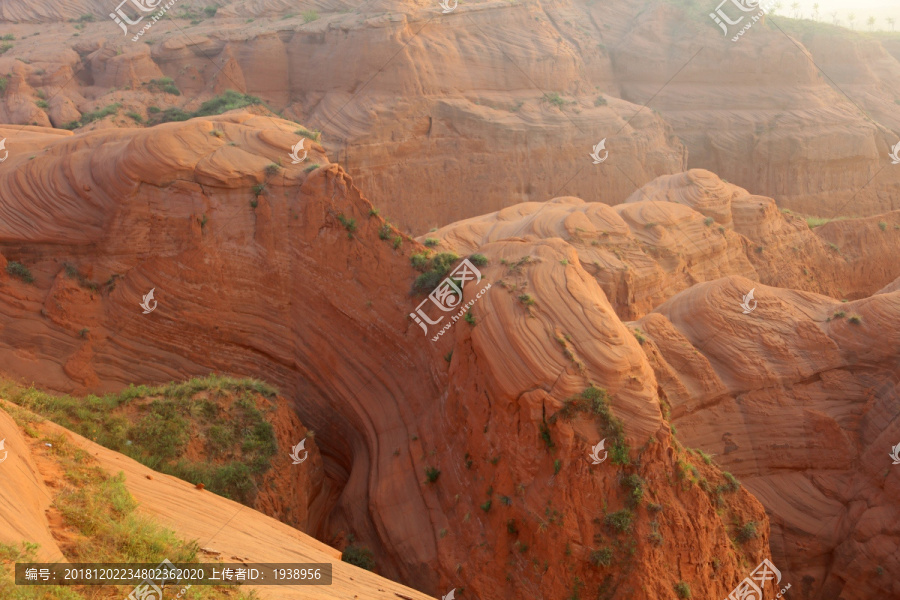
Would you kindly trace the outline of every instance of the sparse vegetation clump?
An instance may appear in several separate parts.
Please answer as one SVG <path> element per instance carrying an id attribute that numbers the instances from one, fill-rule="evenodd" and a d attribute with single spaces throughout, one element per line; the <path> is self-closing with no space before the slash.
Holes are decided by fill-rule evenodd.
<path id="1" fill-rule="evenodd" d="M 427 482 L 432 483 L 436 482 L 442 472 L 438 469 L 433 467 L 429 467 L 425 469 Z"/>
<path id="2" fill-rule="evenodd" d="M 609 547 L 604 547 L 591 552 L 589 559 L 592 565 L 596 567 L 607 567 L 612 564 L 613 556 L 613 550 Z"/>
<path id="3" fill-rule="evenodd" d="M 755 521 L 751 521 L 746 523 L 738 529 L 735 538 L 739 543 L 743 544 L 757 537 L 757 525 Z"/>
<path id="4" fill-rule="evenodd" d="M 372 551 L 365 547 L 354 544 L 350 544 L 342 553 L 342 561 L 370 571 L 374 570 L 376 566 L 376 562 Z"/>
<path id="5" fill-rule="evenodd" d="M 22 263 L 15 261 L 9 261 L 6 268 L 7 273 L 18 278 L 27 283 L 33 283 L 34 278 L 30 270 Z"/>
<path id="6" fill-rule="evenodd" d="M 301 126 L 294 132 L 297 134 L 312 140 L 319 143 L 321 136 L 321 131 L 309 130 Z"/>
<path id="7" fill-rule="evenodd" d="M 275 389 L 259 381 L 211 375 L 207 377 L 159 386 L 132 386 L 116 394 L 78 398 L 51 395 L 33 388 L 24 388 L 10 384 L 0 385 L 4 397 L 108 448 L 126 455 L 151 468 L 203 486 L 215 493 L 245 503 L 251 502 L 256 494 L 258 481 L 267 472 L 278 445 L 268 415 L 274 408 Z M 202 460 L 192 460 L 184 457 L 188 444 L 201 450 Z"/>
<path id="8" fill-rule="evenodd" d="M 488 259 L 482 254 L 474 254 L 469 257 L 470 262 L 474 265 L 479 267 L 488 265 Z"/>
<path id="9" fill-rule="evenodd" d="M 61 126 L 61 128 L 70 130 L 78 128 L 111 115 L 116 114 L 121 107 L 120 103 L 116 103 L 105 106 L 100 110 L 83 113 L 81 119 L 77 121 L 71 121 Z"/>
<path id="10" fill-rule="evenodd" d="M 147 111 L 153 113 L 153 124 L 178 121 L 185 121 L 197 117 L 218 115 L 228 111 L 253 105 L 264 105 L 263 101 L 259 98 L 238 92 L 234 90 L 227 90 L 222 94 L 203 103 L 196 111 L 188 112 L 180 108 L 170 108 L 159 112 Z"/>
<path id="11" fill-rule="evenodd" d="M 353 233 L 357 230 L 357 224 L 355 219 L 346 217 L 342 214 L 338 214 L 337 218 L 341 224 L 346 230 L 348 233 L 348 238 L 352 238 Z"/>
<path id="12" fill-rule="evenodd" d="M 149 89 L 152 91 L 162 92 L 177 96 L 182 94 L 175 84 L 173 79 L 168 77 L 158 79 L 152 79 L 148 82 L 144 84 Z"/>
<path id="13" fill-rule="evenodd" d="M 606 391 L 591 385 L 580 394 L 566 400 L 563 407 L 550 418 L 551 423 L 560 417 L 567 421 L 572 420 L 577 414 L 582 413 L 594 416 L 600 424 L 604 438 L 611 442 L 609 451 L 611 460 L 616 464 L 629 464 L 629 448 L 624 438 L 624 426 L 621 420 L 612 414 L 609 407 L 610 397 Z"/>
<path id="14" fill-rule="evenodd" d="M 560 108 L 561 108 L 567 103 L 558 92 L 554 92 L 544 94 L 544 100 Z"/>
<path id="15" fill-rule="evenodd" d="M 421 253 L 413 254 L 411 260 L 413 267 L 422 273 L 416 279 L 413 286 L 413 291 L 417 293 L 427 293 L 432 291 L 448 273 L 453 265 L 459 258 L 458 254 L 451 252 L 445 252 L 432 255 L 429 250 Z"/>
<path id="16" fill-rule="evenodd" d="M 681 581 L 674 585 L 675 592 L 678 596 L 678 598 L 687 600 L 693 597 L 692 596 L 689 584 L 683 581 Z"/>
<path id="17" fill-rule="evenodd" d="M 634 516 L 633 512 L 628 509 L 623 509 L 621 510 L 607 515 L 605 521 L 607 526 L 616 532 L 621 533 L 629 531 L 631 528 Z"/>
<path id="18" fill-rule="evenodd" d="M 155 521 L 137 512 L 138 504 L 126 488 L 124 474 L 110 475 L 98 465 L 90 454 L 74 445 L 62 434 L 43 435 L 39 417 L 17 409 L 12 415 L 28 434 L 46 442 L 48 457 L 57 464 L 61 475 L 55 480 L 53 504 L 70 534 L 71 542 L 61 547 L 67 560 L 72 562 L 83 561 L 131 564 L 158 564 L 166 558 L 177 564 L 200 562 L 198 543 L 180 540 L 174 532 L 161 526 Z M 13 562 L 34 562 L 40 545 L 24 541 L 18 544 L 0 543 L 0 597 L 21 600 L 83 600 L 96 597 L 96 588 L 85 586 L 57 586 L 21 587 L 15 585 Z M 254 600 L 255 594 L 243 594 L 238 587 L 203 586 L 189 597 L 198 600 Z M 121 585 L 110 588 L 113 597 L 123 598 L 133 590 L 133 585 Z"/>

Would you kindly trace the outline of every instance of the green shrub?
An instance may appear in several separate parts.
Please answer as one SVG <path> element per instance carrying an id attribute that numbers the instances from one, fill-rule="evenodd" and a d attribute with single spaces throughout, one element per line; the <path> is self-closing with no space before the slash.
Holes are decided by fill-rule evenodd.
<path id="1" fill-rule="evenodd" d="M 203 103 L 198 110 L 189 113 L 179 108 L 172 108 L 159 112 L 148 109 L 149 113 L 154 114 L 154 124 L 169 122 L 185 121 L 189 119 L 197 117 L 218 115 L 228 111 L 252 105 L 264 104 L 260 98 L 248 95 L 229 89 L 222 94 Z M 163 91 L 174 94 L 177 89 L 174 84 L 158 83 Z M 154 81 L 163 82 L 168 78 Z"/>
<path id="2" fill-rule="evenodd" d="M 704 224 L 708 227 L 712 226 L 715 221 L 714 220 L 712 217 L 708 217 L 704 219 Z"/>
<path id="3" fill-rule="evenodd" d="M 4 94 L 8 86 L 8 78 L 6 77 L 0 77 L 0 94 Z"/>
<path id="4" fill-rule="evenodd" d="M 252 187 L 255 196 L 258 197 L 263 194 L 266 188 L 266 183 L 258 183 L 260 184 L 256 184 Z"/>
<path id="5" fill-rule="evenodd" d="M 379 238 L 383 240 L 388 240 L 392 232 L 392 228 L 389 224 L 385 223 L 379 230 Z"/>
<path id="6" fill-rule="evenodd" d="M 7 273 L 18 278 L 27 283 L 31 283 L 34 281 L 34 277 L 28 268 L 22 263 L 15 261 L 9 261 L 6 268 Z"/>
<path id="7" fill-rule="evenodd" d="M 601 425 L 605 438 L 610 439 L 612 443 L 609 450 L 611 458 L 614 464 L 628 464 L 630 460 L 629 455 L 629 448 L 624 438 L 624 426 L 621 420 L 611 414 L 609 407 L 610 397 L 606 391 L 592 385 L 584 390 L 581 394 L 570 398 L 565 401 L 562 409 L 550 418 L 551 423 L 560 417 L 567 421 L 572 420 L 578 413 L 586 413 L 598 419 Z"/>
<path id="8" fill-rule="evenodd" d="M 726 489 L 733 492 L 738 490 L 741 484 L 739 482 L 730 472 L 723 472 L 723 475 L 728 483 Z"/>
<path id="9" fill-rule="evenodd" d="M 560 472 L 561 468 L 561 461 L 560 459 L 556 459 L 555 461 L 554 459 L 554 474 L 558 474 Z"/>
<path id="10" fill-rule="evenodd" d="M 429 467 L 425 469 L 427 482 L 432 483 L 436 482 L 439 477 L 441 472 L 439 469 L 433 467 Z"/>
<path id="11" fill-rule="evenodd" d="M 525 293 L 518 296 L 518 298 L 524 305 L 528 306 L 532 306 L 536 304 L 534 298 L 529 294 Z"/>
<path id="12" fill-rule="evenodd" d="M 429 293 L 441 282 L 449 271 L 454 262 L 458 260 L 459 256 L 451 251 L 430 256 L 421 253 L 414 255 L 411 258 L 414 267 L 424 272 L 416 278 L 412 290 L 416 293 Z"/>
<path id="13" fill-rule="evenodd" d="M 342 561 L 370 571 L 374 571 L 376 564 L 373 553 L 367 548 L 353 544 L 351 544 L 342 552 Z"/>
<path id="14" fill-rule="evenodd" d="M 607 515 L 605 521 L 608 527 L 617 532 L 622 533 L 630 530 L 632 525 L 634 515 L 630 509 L 623 509 L 621 510 Z"/>
<path id="15" fill-rule="evenodd" d="M 549 427 L 546 422 L 542 422 L 540 426 L 540 437 L 544 442 L 548 451 L 554 447 L 551 436 L 550 432 Z"/>
<path id="16" fill-rule="evenodd" d="M 680 599 L 689 599 L 692 597 L 689 585 L 685 581 L 681 581 L 673 585 L 676 593 Z"/>
<path id="17" fill-rule="evenodd" d="M 561 108 L 565 105 L 566 101 L 562 98 L 560 94 L 556 92 L 550 93 L 544 93 L 544 99 L 554 105 Z"/>
<path id="18" fill-rule="evenodd" d="M 265 168 L 265 173 L 269 176 L 273 176 L 277 174 L 281 170 L 281 166 L 275 163 L 269 163 Z"/>
<path id="19" fill-rule="evenodd" d="M 646 339 L 643 335 L 640 329 L 634 329 L 632 331 L 639 344 L 643 346 L 646 341 Z"/>
<path id="20" fill-rule="evenodd" d="M 316 20 L 320 18 L 318 12 L 314 10 L 307 10 L 302 13 L 303 18 L 305 23 L 309 23 Z"/>
<path id="21" fill-rule="evenodd" d="M 317 169 L 321 166 L 319 163 L 313 163 L 306 167 L 304 170 L 305 173 L 309 173 Z"/>
<path id="22" fill-rule="evenodd" d="M 295 129 L 295 134 L 303 136 L 316 142 L 320 141 L 321 131 L 309 130 L 301 126 L 296 131 Z"/>
<path id="23" fill-rule="evenodd" d="M 216 6 L 208 6 L 203 8 L 203 10 L 207 17 L 211 18 L 215 16 L 217 12 L 218 7 Z"/>
<path id="24" fill-rule="evenodd" d="M 160 108 L 156 106 L 149 106 L 146 111 L 150 114 L 156 114 L 161 112 Z"/>
<path id="25" fill-rule="evenodd" d="M 157 91 L 166 93 L 177 96 L 182 94 L 175 84 L 173 79 L 168 77 L 158 79 L 152 79 L 144 84 L 146 86 L 153 91 Z"/>
<path id="26" fill-rule="evenodd" d="M 488 264 L 488 259 L 484 255 L 480 254 L 474 254 L 469 257 L 470 262 L 474 265 L 480 267 L 484 266 Z"/>
<path id="27" fill-rule="evenodd" d="M 739 528 L 736 534 L 736 541 L 742 544 L 756 538 L 758 534 L 757 531 L 757 523 L 751 520 Z"/>
<path id="28" fill-rule="evenodd" d="M 397 235 L 399 236 L 394 237 L 392 245 L 395 250 L 399 249 L 401 247 L 403 240 L 402 236 Z"/>
<path id="29" fill-rule="evenodd" d="M 607 567 L 612 564 L 613 556 L 613 550 L 609 547 L 605 547 L 591 552 L 589 557 L 590 563 L 596 567 Z"/>
<path id="30" fill-rule="evenodd" d="M 637 474 L 632 473 L 626 476 L 622 480 L 622 484 L 625 489 L 629 491 L 629 503 L 633 506 L 639 505 L 642 500 L 644 493 L 644 486 L 646 482 Z"/>
<path id="31" fill-rule="evenodd" d="M 337 218 L 341 224 L 348 232 L 348 237 L 352 237 L 352 235 L 357 229 L 357 225 L 355 219 L 351 218 L 347 218 L 342 214 L 338 214 Z"/>
<path id="32" fill-rule="evenodd" d="M 7 43 L 2 43 L 4 44 L 0 44 L 0 55 L 1 55 L 13 48 L 13 44 Z"/>
<path id="33" fill-rule="evenodd" d="M 37 100 L 35 103 L 38 108 L 45 109 L 45 110 L 49 108 L 49 104 L 44 100 Z"/>
<path id="34" fill-rule="evenodd" d="M 471 310 L 468 310 L 464 316 L 465 321 L 469 324 L 473 326 L 476 325 L 476 321 L 473 314 L 472 314 Z"/>
<path id="35" fill-rule="evenodd" d="M 126 116 L 127 116 L 136 122 L 140 124 L 144 123 L 143 122 L 143 117 L 138 113 L 133 111 L 125 112 Z"/>
<path id="36" fill-rule="evenodd" d="M 852 315 L 852 316 L 848 318 L 848 322 L 855 325 L 858 325 L 862 323 L 862 318 L 858 315 Z"/>
<path id="37" fill-rule="evenodd" d="M 886 231 L 888 224 L 885 222 L 884 221 L 880 221 L 878 224 L 879 228 L 883 231 Z"/>
<path id="38" fill-rule="evenodd" d="M 424 242 L 424 245 L 428 247 L 434 247 L 438 245 L 439 244 L 439 240 L 435 238 L 426 238 Z"/>
<path id="39" fill-rule="evenodd" d="M 481 509 L 486 512 L 490 511 L 492 505 L 492 501 L 493 500 L 489 499 L 487 501 L 480 505 Z"/>
<path id="40" fill-rule="evenodd" d="M 602 95 L 596 98 L 594 102 L 594 106 L 605 106 L 609 103 L 608 102 Z"/>

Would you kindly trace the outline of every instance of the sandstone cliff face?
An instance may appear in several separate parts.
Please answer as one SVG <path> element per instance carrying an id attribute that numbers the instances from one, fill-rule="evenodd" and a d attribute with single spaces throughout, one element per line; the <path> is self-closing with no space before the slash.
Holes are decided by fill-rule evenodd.
<path id="1" fill-rule="evenodd" d="M 833 222 L 811 231 L 803 220 L 779 211 L 772 199 L 751 195 L 744 189 L 725 183 L 709 171 L 698 170 L 657 178 L 634 193 L 624 204 L 612 207 L 571 197 L 557 198 L 547 203 L 528 203 L 452 224 L 419 238 L 439 240 L 438 249 L 453 249 L 464 254 L 474 252 L 484 244 L 515 237 L 528 239 L 561 238 L 577 251 L 582 266 L 595 277 L 620 318 L 631 320 L 642 316 L 669 298 L 699 282 L 714 280 L 727 275 L 740 275 L 777 287 L 789 287 L 832 296 L 838 299 L 867 297 L 900 275 L 900 268 L 889 258 L 900 243 L 900 212 L 862 220 Z"/>
<path id="2" fill-rule="evenodd" d="M 140 130 L 109 129 L 70 136 L 37 136 L 33 158 L 12 157 L 0 172 L 0 214 L 2 259 L 26 265 L 35 280 L 29 284 L 4 270 L 0 278 L 0 349 L 6 374 L 70 392 L 114 390 L 129 382 L 159 382 L 214 371 L 256 376 L 276 384 L 291 401 L 302 424 L 314 430 L 326 478 L 308 519 L 308 531 L 327 542 L 353 536 L 373 549 L 381 573 L 436 595 L 456 586 L 476 598 L 495 599 L 536 591 L 555 598 L 589 586 L 614 598 L 670 598 L 673 585 L 682 580 L 698 593 L 722 596 L 768 553 L 767 518 L 758 502 L 676 442 L 668 430 L 653 369 L 632 329 L 621 321 L 572 246 L 559 238 L 497 241 L 478 248 L 489 260 L 481 273 L 492 286 L 472 308 L 473 326 L 463 319 L 434 344 L 408 316 L 421 299 L 408 293 L 415 276 L 409 256 L 426 248 L 387 227 L 341 169 L 313 143 L 308 160 L 296 166 L 284 159 L 296 140 L 295 125 L 267 116 L 239 113 Z M 608 391 L 611 415 L 624 423 L 614 437 L 631 450 L 593 466 L 585 457 L 610 428 L 610 419 L 566 408 L 593 384 Z M 731 541 L 738 525 L 757 522 L 759 536 L 740 546 Z M 145 315 L 138 304 L 152 287 L 159 306 Z"/>
<path id="3" fill-rule="evenodd" d="M 759 286 L 742 278 L 730 278 L 699 285 L 676 296 L 637 322 L 650 340 L 645 346 L 684 443 L 716 454 L 716 460 L 744 481 L 751 492 L 765 505 L 772 524 L 771 548 L 776 563 L 784 566 L 802 597 L 859 599 L 897 596 L 896 578 L 885 575 L 896 568 L 895 545 L 888 540 L 896 538 L 898 473 L 887 456 L 899 433 L 896 416 L 898 359 L 896 326 L 900 299 L 895 285 L 872 297 L 845 304 L 814 294 Z M 754 284 L 758 306 L 754 312 L 744 315 L 736 301 Z"/>
<path id="4" fill-rule="evenodd" d="M 284 114 L 324 132 L 325 146 L 400 228 L 416 232 L 520 203 L 568 194 L 613 206 L 658 175 L 682 172 L 687 166 L 709 169 L 752 192 L 809 215 L 873 215 L 897 209 L 900 169 L 891 167 L 888 152 L 900 133 L 895 110 L 900 63 L 890 47 L 841 29 L 806 30 L 777 17 L 757 25 L 736 44 L 725 38 L 704 11 L 682 9 L 665 3 L 618 0 L 602 4 L 571 0 L 549 4 L 483 2 L 465 5 L 444 16 L 435 5 L 404 2 L 317 6 L 314 15 L 298 15 L 293 4 L 277 2 L 225 2 L 211 18 L 196 7 L 175 5 L 176 20 L 163 19 L 135 43 L 108 16 L 109 6 L 70 2 L 58 13 L 42 3 L 8 3 L 0 14 L 18 39 L 0 59 L 0 71 L 10 79 L 0 107 L 2 122 L 59 127 L 112 104 L 121 104 L 117 114 L 81 126 L 89 128 L 138 127 L 157 108 L 197 109 L 201 101 L 230 88 L 256 95 Z M 603 139 L 610 154 L 602 165 L 593 164 L 588 153 Z M 169 94 L 150 82 L 170 76 L 182 95 Z M 77 22 L 83 14 L 93 15 L 94 21 Z"/>

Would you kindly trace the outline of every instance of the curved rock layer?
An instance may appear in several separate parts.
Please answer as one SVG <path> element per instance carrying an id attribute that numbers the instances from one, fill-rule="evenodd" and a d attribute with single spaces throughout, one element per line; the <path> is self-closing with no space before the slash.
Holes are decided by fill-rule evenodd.
<path id="1" fill-rule="evenodd" d="M 724 596 L 769 553 L 768 520 L 759 501 L 672 438 L 653 367 L 631 325 L 622 322 L 573 245 L 557 237 L 497 240 L 479 247 L 482 280 L 463 289 L 472 311 L 441 335 L 434 325 L 426 336 L 411 315 L 425 298 L 409 294 L 416 275 L 409 258 L 427 249 L 388 226 L 342 170 L 311 142 L 307 161 L 293 165 L 286 157 L 297 141 L 296 124 L 263 115 L 239 113 L 163 125 L 150 131 L 113 129 L 34 138 L 33 157 L 12 157 L 0 171 L 0 246 L 0 363 L 8 375 L 70 392 L 115 390 L 131 382 L 156 383 L 214 372 L 254 376 L 278 385 L 304 425 L 314 430 L 324 469 L 323 508 L 310 511 L 308 531 L 328 543 L 354 538 L 374 551 L 378 572 L 438 596 L 455 587 L 484 600 L 523 596 L 561 597 L 589 589 L 613 598 L 668 599 L 680 581 L 703 597 Z M 614 457 L 595 465 L 587 458 L 602 439 Z M 757 533 L 737 545 L 738 528 L 753 522 Z M 689 207 L 677 206 L 679 218 L 691 220 Z M 604 206 L 599 212 L 614 220 L 618 213 Z M 152 312 L 145 295 L 154 290 Z M 430 306 L 429 321 L 441 315 Z"/>
<path id="2" fill-rule="evenodd" d="M 900 474 L 888 455 L 900 437 L 896 407 L 898 399 L 900 296 L 896 283 L 875 296 L 846 303 L 808 293 L 757 286 L 753 312 L 745 313 L 738 304 L 743 292 L 754 283 L 740 278 L 731 278 L 698 285 L 676 296 L 637 322 L 649 341 L 644 346 L 683 442 L 714 455 L 717 462 L 743 480 L 750 491 L 765 505 L 772 522 L 772 552 L 777 564 L 783 565 L 805 597 L 860 599 L 900 595 L 895 573 L 900 569 L 896 552 Z"/>
<path id="3" fill-rule="evenodd" d="M 46 3 L 8 2 L 0 10 L 16 40 L 0 60 L 9 83 L 0 105 L 0 121 L 40 126 L 135 127 L 154 115 L 153 108 L 195 110 L 201 102 L 230 88 L 258 96 L 275 109 L 324 132 L 324 144 L 399 226 L 417 232 L 519 203 L 568 194 L 614 206 L 657 175 L 682 172 L 687 166 L 711 169 L 755 194 L 776 198 L 780 204 L 812 216 L 871 215 L 899 209 L 900 167 L 891 164 L 889 152 L 900 136 L 896 106 L 900 65 L 892 46 L 839 28 L 803 28 L 777 17 L 755 25 L 737 44 L 724 37 L 703 8 L 679 8 L 661 0 L 533 3 L 489 1 L 463 4 L 447 15 L 434 2 L 386 1 L 353 5 L 322 1 L 299 13 L 294 3 L 281 0 L 219 2 L 214 12 L 180 3 L 133 42 L 148 17 L 124 32 L 108 15 L 112 7 L 82 0 L 57 13 Z M 82 116 L 119 103 L 118 113 L 95 122 Z M 171 77 L 179 96 L 152 82 Z M 593 162 L 590 153 L 602 140 L 604 163 Z"/>
<path id="4" fill-rule="evenodd" d="M 692 170 L 685 173 L 657 178 L 633 194 L 624 204 L 612 207 L 567 196 L 544 203 L 527 203 L 449 225 L 417 239 L 440 250 L 455 250 L 461 253 L 475 252 L 480 246 L 509 238 L 537 239 L 560 238 L 576 250 L 582 266 L 595 277 L 621 319 L 630 320 L 641 317 L 667 299 L 697 283 L 729 275 L 741 275 L 776 287 L 792 287 L 841 299 L 867 297 L 900 276 L 900 265 L 891 259 L 900 243 L 900 211 L 863 220 L 836 221 L 811 231 L 803 220 L 777 209 L 772 199 L 752 195 L 705 170 Z"/>

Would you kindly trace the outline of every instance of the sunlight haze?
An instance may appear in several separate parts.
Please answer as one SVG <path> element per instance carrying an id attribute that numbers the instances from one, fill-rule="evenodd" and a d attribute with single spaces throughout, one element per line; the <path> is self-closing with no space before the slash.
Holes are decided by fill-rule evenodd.
<path id="1" fill-rule="evenodd" d="M 791 8 L 795 4 L 799 5 L 799 11 L 803 18 L 813 18 L 814 12 L 814 4 L 819 4 L 819 15 L 818 20 L 829 23 L 833 22 L 833 13 L 837 11 L 838 25 L 849 26 L 848 14 L 855 13 L 854 29 L 859 30 L 869 30 L 867 23 L 868 17 L 876 17 L 875 29 L 891 31 L 891 26 L 886 21 L 887 17 L 900 20 L 900 3 L 895 0 L 819 0 L 815 2 L 811 0 L 805 0 L 794 3 L 782 0 L 782 8 L 777 12 L 781 15 L 795 17 L 795 9 Z"/>

